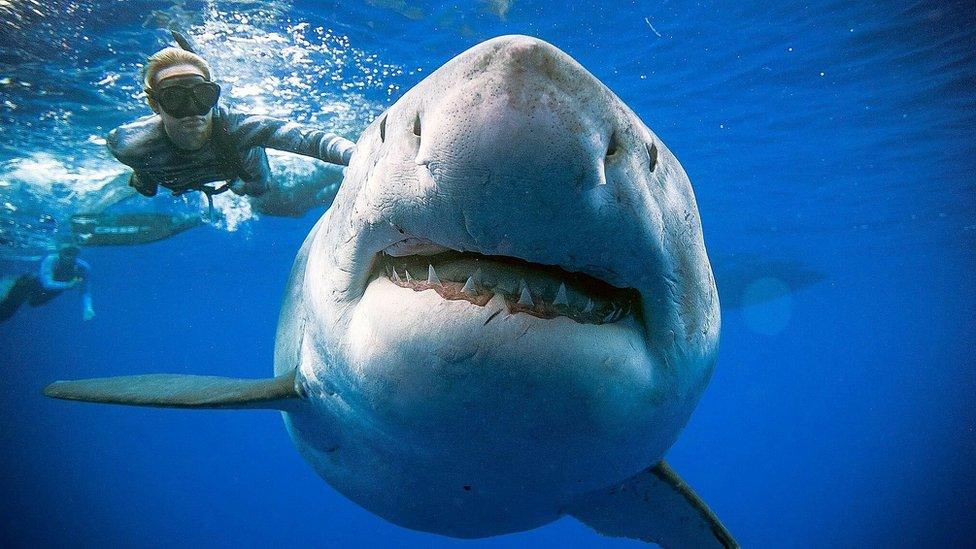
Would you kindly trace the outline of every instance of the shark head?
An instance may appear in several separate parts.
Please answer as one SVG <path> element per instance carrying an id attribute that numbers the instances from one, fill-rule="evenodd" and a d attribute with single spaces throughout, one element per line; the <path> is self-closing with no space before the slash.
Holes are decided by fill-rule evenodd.
<path id="1" fill-rule="evenodd" d="M 279 326 L 275 372 L 296 371 L 308 404 L 284 415 L 297 448 L 332 486 L 369 510 L 406 527 L 463 537 L 477 537 L 528 529 L 555 519 L 580 495 L 625 479 L 660 460 L 688 419 L 713 370 L 720 327 L 719 305 L 690 181 L 673 154 L 614 93 L 570 57 L 548 43 L 525 36 L 505 36 L 482 43 L 456 57 L 410 90 L 366 129 L 334 203 L 307 238 L 293 271 Z"/>

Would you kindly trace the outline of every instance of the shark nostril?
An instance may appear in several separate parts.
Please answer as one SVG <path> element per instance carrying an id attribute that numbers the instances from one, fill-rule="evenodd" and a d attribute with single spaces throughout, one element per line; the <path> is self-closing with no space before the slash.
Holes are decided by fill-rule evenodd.
<path id="1" fill-rule="evenodd" d="M 421 122 L 418 114 L 415 118 L 414 120 L 413 127 L 413 134 L 419 138 L 421 135 Z"/>
<path id="2" fill-rule="evenodd" d="M 384 115 L 380 122 L 379 127 L 379 134 L 381 143 L 385 143 L 386 123 L 387 119 L 387 115 Z"/>
<path id="3" fill-rule="evenodd" d="M 606 153 L 607 158 L 611 157 L 615 155 L 618 149 L 618 141 L 616 132 L 613 132 L 610 137 Z"/>
<path id="4" fill-rule="evenodd" d="M 655 143 L 651 143 L 650 145 L 646 145 L 646 149 L 648 153 L 649 159 L 649 167 L 651 172 L 653 173 L 656 167 L 658 156 L 658 151 Z"/>

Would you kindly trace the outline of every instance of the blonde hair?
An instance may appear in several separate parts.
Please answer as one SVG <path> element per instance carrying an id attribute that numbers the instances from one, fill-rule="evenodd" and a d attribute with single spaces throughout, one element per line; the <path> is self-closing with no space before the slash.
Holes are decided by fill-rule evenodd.
<path id="1" fill-rule="evenodd" d="M 148 58 L 147 63 L 143 69 L 142 73 L 144 85 L 146 89 L 152 89 L 153 80 L 158 73 L 164 69 L 180 65 L 189 65 L 199 69 L 207 80 L 211 80 L 211 73 L 209 65 L 203 58 L 191 52 L 175 47 L 168 47 L 157 52 Z"/>

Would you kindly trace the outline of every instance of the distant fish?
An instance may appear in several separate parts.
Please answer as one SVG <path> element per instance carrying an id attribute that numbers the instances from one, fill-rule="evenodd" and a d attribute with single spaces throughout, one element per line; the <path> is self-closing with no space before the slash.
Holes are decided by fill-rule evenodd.
<path id="1" fill-rule="evenodd" d="M 795 259 L 785 258 L 769 258 L 756 254 L 717 256 L 712 263 L 722 307 L 726 309 L 737 309 L 747 305 L 753 305 L 782 297 L 788 292 L 798 290 L 820 282 L 827 278 L 824 274 Z M 760 292 L 748 292 L 755 282 L 763 279 L 774 279 L 783 283 L 770 286 L 776 291 Z"/>

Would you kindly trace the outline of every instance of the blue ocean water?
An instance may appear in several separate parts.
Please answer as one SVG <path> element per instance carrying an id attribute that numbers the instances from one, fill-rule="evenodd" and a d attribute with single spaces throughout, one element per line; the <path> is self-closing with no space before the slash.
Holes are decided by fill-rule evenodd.
<path id="1" fill-rule="evenodd" d="M 104 150 L 103 136 L 110 128 L 148 112 L 138 93 L 137 68 L 147 55 L 167 44 L 166 27 L 188 30 L 229 85 L 228 99 L 243 108 L 321 124 L 351 138 L 415 83 L 456 54 L 484 39 L 511 32 L 538 36 L 568 52 L 617 93 L 672 148 L 692 180 L 724 306 L 719 364 L 701 403 L 667 458 L 746 547 L 953 547 L 973 545 L 976 516 L 976 325 L 976 175 L 976 9 L 971 2 L 810 2 L 770 6 L 764 2 L 537 2 L 498 0 L 462 4 L 389 0 L 318 2 L 24 2 L 0 3 L 0 255 L 4 276 L 36 268 L 33 261 L 71 234 L 67 222 L 123 170 Z M 44 399 L 39 390 L 52 379 L 159 372 L 265 377 L 271 372 L 274 335 L 283 288 L 296 251 L 321 210 L 297 220 L 254 216 L 237 202 L 225 201 L 222 221 L 146 246 L 84 248 L 81 256 L 92 265 L 96 318 L 83 323 L 78 296 L 69 293 L 0 325 L 3 375 L 0 385 L 0 537 L 4 545 L 251 546 L 298 544 L 369 546 L 622 546 L 636 543 L 601 537 L 570 517 L 526 533 L 465 542 L 398 528 L 357 507 L 322 482 L 294 450 L 277 413 L 147 410 L 74 404 Z M 137 208 L 197 210 L 202 204 L 159 196 Z"/>

